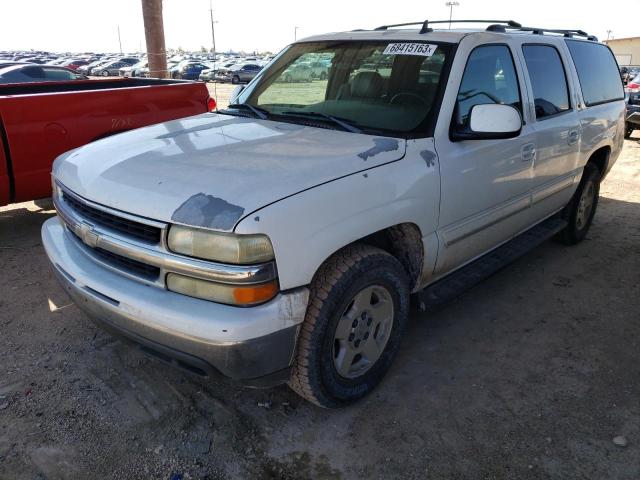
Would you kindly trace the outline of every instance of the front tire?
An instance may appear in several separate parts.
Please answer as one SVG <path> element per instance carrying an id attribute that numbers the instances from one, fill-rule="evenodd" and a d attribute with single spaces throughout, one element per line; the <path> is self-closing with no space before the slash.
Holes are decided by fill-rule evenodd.
<path id="1" fill-rule="evenodd" d="M 239 76 L 235 75 L 232 78 L 232 84 L 238 84 L 240 83 L 240 79 Z"/>
<path id="2" fill-rule="evenodd" d="M 106 77 L 109 76 L 109 72 L 105 70 L 105 71 L 102 72 L 102 76 Z"/>
<path id="3" fill-rule="evenodd" d="M 317 272 L 311 285 L 311 292 L 305 320 L 302 325 L 291 379 L 289 385 L 296 393 L 319 406 L 327 408 L 335 408 L 349 404 L 367 395 L 381 381 L 399 350 L 401 338 L 407 321 L 409 308 L 409 281 L 405 271 L 397 259 L 381 249 L 365 245 L 355 245 L 348 247 L 333 255 Z"/>
<path id="4" fill-rule="evenodd" d="M 578 188 L 569 204 L 565 208 L 563 212 L 563 217 L 567 220 L 568 224 L 566 228 L 558 234 L 558 239 L 563 243 L 567 245 L 573 245 L 582 241 L 586 236 L 593 220 L 598 205 L 599 191 L 601 175 L 597 167 L 593 163 L 588 163 L 585 167 L 581 181 Z"/>

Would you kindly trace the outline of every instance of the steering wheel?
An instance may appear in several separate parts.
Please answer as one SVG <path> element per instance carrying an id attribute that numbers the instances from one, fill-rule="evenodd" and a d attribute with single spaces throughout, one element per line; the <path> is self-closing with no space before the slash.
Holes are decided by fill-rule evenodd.
<path id="1" fill-rule="evenodd" d="M 410 92 L 399 92 L 392 97 L 389 104 L 393 104 L 402 103 L 396 100 L 400 99 L 398 98 L 405 97 L 410 97 L 414 99 L 417 99 L 424 107 L 428 106 L 427 103 L 424 98 L 423 98 L 417 94 Z"/>

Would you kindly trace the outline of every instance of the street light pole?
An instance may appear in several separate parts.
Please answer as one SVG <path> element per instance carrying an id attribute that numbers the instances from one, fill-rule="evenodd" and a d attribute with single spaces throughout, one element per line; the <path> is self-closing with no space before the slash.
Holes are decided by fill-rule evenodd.
<path id="1" fill-rule="evenodd" d="M 455 1 L 448 1 L 450 2 L 446 2 L 445 5 L 450 7 L 449 27 L 450 30 L 451 28 L 452 14 L 453 8 L 454 6 L 458 6 L 460 5 L 459 2 Z"/>
<path id="2" fill-rule="evenodd" d="M 215 35 L 214 24 L 217 22 L 214 22 L 213 17 L 213 13 L 212 0 L 210 0 L 210 10 L 211 30 L 212 34 L 213 54 L 213 59 L 215 63 L 217 55 L 216 52 L 216 48 Z"/>
<path id="3" fill-rule="evenodd" d="M 298 40 L 297 39 L 297 31 L 300 27 L 299 26 L 295 26 L 294 29 L 294 41 Z"/>
<path id="4" fill-rule="evenodd" d="M 608 30 L 606 31 L 607 33 L 607 39 L 608 41 L 611 37 L 612 30 Z"/>
<path id="5" fill-rule="evenodd" d="M 121 40 L 120 29 L 119 25 L 117 25 L 118 36 L 119 44 L 120 54 L 122 54 L 123 53 L 122 48 Z"/>

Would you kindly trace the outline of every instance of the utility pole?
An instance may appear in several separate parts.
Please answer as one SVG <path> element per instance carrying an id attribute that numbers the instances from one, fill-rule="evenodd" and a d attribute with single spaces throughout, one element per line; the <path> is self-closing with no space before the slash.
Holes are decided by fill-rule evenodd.
<path id="1" fill-rule="evenodd" d="M 141 0 L 142 5 L 149 70 L 149 77 L 164 78 L 168 76 L 166 52 L 163 22 L 162 5 L 162 0 Z"/>
<path id="2" fill-rule="evenodd" d="M 118 37 L 120 53 L 121 55 L 123 52 L 122 48 L 121 39 L 120 29 L 119 25 L 117 25 Z"/>
<path id="3" fill-rule="evenodd" d="M 210 0 L 210 9 L 211 31 L 212 35 L 213 55 L 213 59 L 215 63 L 217 57 L 216 50 L 215 34 L 214 25 L 214 24 L 218 22 L 214 22 L 213 15 L 213 11 L 212 0 Z"/>
<path id="4" fill-rule="evenodd" d="M 449 27 L 450 30 L 451 28 L 452 14 L 453 8 L 454 6 L 458 6 L 460 5 L 459 2 L 455 1 L 449 1 L 445 3 L 445 5 L 450 7 Z"/>
<path id="5" fill-rule="evenodd" d="M 294 28 L 294 41 L 298 40 L 297 39 L 297 30 L 302 27 L 296 26 Z"/>

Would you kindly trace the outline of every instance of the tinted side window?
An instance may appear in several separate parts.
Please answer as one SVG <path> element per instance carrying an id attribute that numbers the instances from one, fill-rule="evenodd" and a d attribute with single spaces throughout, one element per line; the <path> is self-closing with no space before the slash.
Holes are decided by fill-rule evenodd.
<path id="1" fill-rule="evenodd" d="M 570 109 L 567 81 L 563 65 L 558 51 L 553 46 L 537 45 L 524 45 L 523 51 L 533 90 L 536 118 L 540 119 L 566 111 Z"/>
<path id="2" fill-rule="evenodd" d="M 27 67 L 22 69 L 22 73 L 25 75 L 34 79 L 40 79 L 45 78 L 44 72 L 42 68 L 40 67 Z"/>
<path id="3" fill-rule="evenodd" d="M 44 68 L 43 70 L 46 78 L 53 80 L 71 80 L 76 78 L 75 74 L 71 72 L 65 70 L 49 68 Z"/>
<path id="4" fill-rule="evenodd" d="M 567 40 L 566 42 L 576 68 L 584 100 L 587 105 L 592 105 L 617 100 L 624 99 L 624 92 L 616 61 L 611 51 L 604 45 L 596 43 L 572 40 Z"/>
<path id="5" fill-rule="evenodd" d="M 457 129 L 464 129 L 469 127 L 469 118 L 472 107 L 476 105 L 497 103 L 511 105 L 521 111 L 521 101 L 517 77 L 512 56 L 507 46 L 501 45 L 489 45 L 478 47 L 472 51 L 466 65 L 457 99 L 456 112 L 454 123 Z"/>

